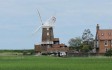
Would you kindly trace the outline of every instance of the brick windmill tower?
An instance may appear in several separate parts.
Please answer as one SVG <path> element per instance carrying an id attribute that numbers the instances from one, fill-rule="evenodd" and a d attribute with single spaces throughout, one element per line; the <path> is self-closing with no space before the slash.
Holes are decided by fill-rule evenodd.
<path id="1" fill-rule="evenodd" d="M 41 27 L 42 31 L 42 35 L 41 42 L 40 44 L 35 44 L 35 50 L 37 50 L 39 52 L 43 51 L 47 51 L 47 47 L 48 48 L 52 47 L 53 43 L 54 36 L 53 31 L 53 27 L 56 20 L 56 18 L 54 16 L 50 17 L 44 24 L 42 21 L 39 11 L 38 12 L 41 23 L 41 26 L 34 32 L 37 32 Z"/>
<path id="2" fill-rule="evenodd" d="M 51 18 L 47 20 L 43 25 L 42 23 L 42 37 L 41 46 L 42 50 L 47 51 L 48 48 L 52 47 L 54 38 L 53 29 L 54 21 L 55 23 L 56 19 L 53 15 Z"/>
<path id="3" fill-rule="evenodd" d="M 64 44 L 60 44 L 59 39 L 60 38 L 54 38 L 53 30 L 54 24 L 56 20 L 57 19 L 53 16 L 51 17 L 44 23 L 43 23 L 39 12 L 38 10 L 39 17 L 41 21 L 42 25 L 34 32 L 37 32 L 41 27 L 42 31 L 42 35 L 41 42 L 40 44 L 35 44 L 35 52 L 37 53 L 41 53 L 39 52 L 44 53 L 48 53 L 60 51 L 63 51 L 63 47 L 65 47 L 65 45 Z M 65 49 L 64 48 L 64 50 L 65 50 Z"/>

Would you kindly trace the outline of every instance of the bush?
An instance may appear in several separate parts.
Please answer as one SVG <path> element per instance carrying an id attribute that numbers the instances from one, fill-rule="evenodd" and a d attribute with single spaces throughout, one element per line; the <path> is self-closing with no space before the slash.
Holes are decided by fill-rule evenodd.
<path id="1" fill-rule="evenodd" d="M 88 45 L 83 45 L 82 51 L 86 53 L 89 52 L 90 48 L 90 46 Z"/>
<path id="2" fill-rule="evenodd" d="M 108 50 L 105 54 L 105 56 L 112 56 L 112 49 Z"/>

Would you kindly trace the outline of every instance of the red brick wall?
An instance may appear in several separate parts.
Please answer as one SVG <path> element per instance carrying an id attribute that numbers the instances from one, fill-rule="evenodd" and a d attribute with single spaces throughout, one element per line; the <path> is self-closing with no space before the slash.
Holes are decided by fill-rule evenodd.
<path id="1" fill-rule="evenodd" d="M 106 47 L 104 44 L 104 40 L 100 40 L 99 43 L 99 53 L 105 53 L 107 48 L 108 51 L 112 46 L 111 47 L 111 42 L 112 41 L 108 40 L 108 45 Z"/>

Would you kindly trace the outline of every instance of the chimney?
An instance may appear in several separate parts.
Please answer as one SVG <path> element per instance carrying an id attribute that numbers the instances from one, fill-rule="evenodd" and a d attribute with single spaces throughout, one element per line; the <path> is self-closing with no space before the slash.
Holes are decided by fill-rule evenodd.
<path id="1" fill-rule="evenodd" d="M 100 27 L 99 28 L 99 24 L 97 24 L 96 29 L 96 31 L 98 31 Z"/>

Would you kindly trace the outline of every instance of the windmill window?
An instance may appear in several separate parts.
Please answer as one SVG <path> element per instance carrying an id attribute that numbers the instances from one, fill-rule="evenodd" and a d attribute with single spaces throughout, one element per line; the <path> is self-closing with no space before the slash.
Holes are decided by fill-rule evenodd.
<path id="1" fill-rule="evenodd" d="M 104 42 L 105 47 L 106 46 L 108 46 L 108 41 L 106 39 Z"/>
<path id="2" fill-rule="evenodd" d="M 49 30 L 49 28 L 46 29 Z"/>
<path id="3" fill-rule="evenodd" d="M 49 32 L 47 32 L 47 37 L 49 34 Z"/>

